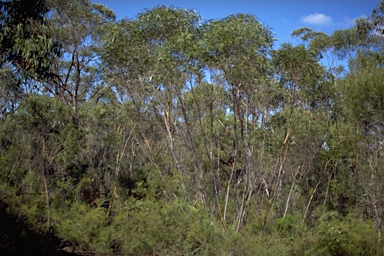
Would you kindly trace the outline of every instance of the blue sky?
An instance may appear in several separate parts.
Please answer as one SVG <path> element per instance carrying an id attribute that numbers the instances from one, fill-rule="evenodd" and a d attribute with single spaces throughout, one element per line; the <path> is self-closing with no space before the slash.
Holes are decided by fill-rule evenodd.
<path id="1" fill-rule="evenodd" d="M 295 43 L 297 39 L 292 39 L 290 36 L 293 30 L 303 27 L 309 27 L 317 31 L 322 31 L 329 34 L 338 29 L 344 29 L 353 25 L 356 18 L 371 14 L 373 8 L 377 7 L 379 0 L 252 0 L 239 0 L 235 1 L 225 0 L 162 0 L 136 0 L 132 1 L 128 0 L 91 0 L 95 3 L 101 3 L 109 7 L 115 11 L 118 19 L 128 18 L 134 19 L 138 13 L 142 12 L 146 9 L 151 9 L 159 5 L 171 6 L 188 9 L 194 9 L 205 20 L 224 18 L 231 14 L 241 13 L 252 14 L 256 16 L 265 25 L 270 27 L 277 40 L 275 46 L 285 42 L 290 42 Z"/>

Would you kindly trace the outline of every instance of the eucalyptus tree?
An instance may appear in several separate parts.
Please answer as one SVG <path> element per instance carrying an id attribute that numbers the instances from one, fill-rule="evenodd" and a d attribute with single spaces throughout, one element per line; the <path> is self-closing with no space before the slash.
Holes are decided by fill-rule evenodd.
<path id="1" fill-rule="evenodd" d="M 325 142 L 322 155 L 326 157 L 322 160 L 328 163 L 328 171 L 324 172 L 328 176 L 324 192 L 324 205 L 345 215 L 358 209 L 363 205 L 367 210 L 366 214 L 375 221 L 375 225 L 378 229 L 380 238 L 382 230 L 382 223 L 383 203 L 381 199 L 382 193 L 382 171 L 380 167 L 382 148 L 382 123 L 379 118 L 382 110 L 382 85 L 381 80 L 383 65 L 383 34 L 382 30 L 383 18 L 383 0 L 378 5 L 369 16 L 356 20 L 355 26 L 345 30 L 337 30 L 329 36 L 306 29 L 301 29 L 293 32 L 308 41 L 313 50 L 317 49 L 317 53 L 323 54 L 326 50 L 332 51 L 339 59 L 347 62 L 344 75 L 332 80 L 332 89 L 328 95 L 334 95 L 328 99 L 331 106 L 328 111 L 330 115 L 330 125 L 324 137 Z"/>
<path id="2" fill-rule="evenodd" d="M 50 69 L 54 60 L 58 55 L 57 46 L 50 34 L 46 31 L 47 21 L 47 15 L 49 9 L 45 1 L 36 0 L 36 1 L 11 0 L 0 2 L 0 48 L 1 88 L 0 90 L 1 96 L 2 115 L 14 111 L 24 96 L 32 91 L 36 91 L 32 85 L 34 80 L 40 81 L 52 77 Z"/>
<path id="3" fill-rule="evenodd" d="M 384 0 L 380 0 L 376 8 L 374 8 L 369 16 L 362 18 L 356 20 L 356 27 L 358 32 L 358 36 L 360 43 L 366 46 L 371 49 L 382 52 L 383 54 L 384 48 L 383 40 L 384 34 L 383 28 L 384 22 Z"/>
<path id="4" fill-rule="evenodd" d="M 351 65 L 345 67 L 345 63 L 351 62 L 352 64 L 359 52 L 374 51 L 383 53 L 383 32 L 382 28 L 384 23 L 384 1 L 380 1 L 377 7 L 373 9 L 371 15 L 361 18 L 355 20 L 355 25 L 347 29 L 340 29 L 335 31 L 330 35 L 324 34 L 326 33 L 314 31 L 309 28 L 302 28 L 295 30 L 292 34 L 292 36 L 301 38 L 303 42 L 308 43 L 310 49 L 318 54 L 322 57 L 326 57 L 328 66 L 336 77 L 341 77 L 347 73 Z"/>
<path id="5" fill-rule="evenodd" d="M 57 58 L 51 70 L 53 77 L 44 81 L 44 87 L 43 92 L 56 97 L 67 103 L 72 105 L 74 109 L 81 103 L 91 99 L 98 100 L 106 93 L 105 85 L 101 76 L 101 72 L 100 59 L 98 51 L 101 44 L 100 38 L 103 33 L 103 29 L 104 25 L 115 20 L 115 15 L 113 11 L 100 4 L 94 4 L 87 0 L 69 1 L 57 1 L 53 0 L 48 2 L 51 10 L 47 29 L 51 35 L 60 47 L 60 58 Z"/>
<path id="6" fill-rule="evenodd" d="M 13 147 L 1 147 L 2 158 L 18 159 L 17 165 L 8 164 L 5 168 L 4 179 L 5 185 L 18 184 L 14 192 L 22 194 L 13 203 L 22 207 L 29 207 L 30 194 L 37 193 L 42 196 L 36 197 L 36 206 L 26 213 L 36 217 L 36 223 L 45 222 L 47 230 L 51 228 L 52 212 L 60 203 L 73 201 L 77 194 L 60 192 L 73 191 L 93 164 L 91 157 L 85 149 L 89 143 L 87 133 L 95 132 L 95 127 L 88 127 L 85 122 L 87 115 L 83 106 L 82 111 L 76 111 L 84 102 L 93 98 L 100 98 L 105 91 L 103 87 L 97 53 L 103 25 L 114 20 L 114 13 L 104 6 L 80 0 L 76 1 L 9 1 L 1 2 L 2 14 L 2 60 L 10 63 L 2 69 L 1 76 L 3 82 L 6 78 L 8 83 L 2 83 L 1 88 L 3 110 L 8 111 L 17 106 L 19 110 L 11 117 L 4 121 L 4 129 L 13 136 L 8 138 Z M 11 148 L 17 148 L 20 152 L 14 155 Z M 30 82 L 32 89 L 28 87 Z M 26 156 L 25 160 L 20 158 Z"/>
<path id="7" fill-rule="evenodd" d="M 46 16 L 49 10 L 45 2 L 41 0 L 28 1 L 20 0 L 0 1 L 0 44 L 1 66 L 5 62 L 10 62 L 20 71 L 27 75 L 31 75 L 39 79 L 49 76 L 49 69 L 53 59 L 57 54 L 53 39 L 44 31 L 47 21 Z"/>
<path id="8" fill-rule="evenodd" d="M 25 82 L 31 78 L 39 80 L 50 77 L 49 69 L 56 54 L 52 38 L 44 30 L 46 23 L 46 15 L 49 10 L 45 4 L 45 1 L 17 1 L 2 1 L 0 4 L 1 15 L 0 13 L 0 49 L 1 58 L 0 62 L 1 72 L 1 85 L 2 117 L 7 112 L 17 113 L 16 108 L 23 104 L 22 100 L 28 92 Z M 11 183 L 20 184 L 23 179 L 29 175 L 24 175 L 29 169 L 29 173 L 36 171 L 39 185 L 44 188 L 42 190 L 46 200 L 42 200 L 46 213 L 43 218 L 49 229 L 51 216 L 49 202 L 49 191 L 46 176 L 45 159 L 38 158 L 44 154 L 32 156 L 40 159 L 34 163 L 41 161 L 44 167 L 39 170 L 32 170 L 35 166 L 26 167 L 24 164 L 28 162 L 19 157 L 24 156 L 25 150 L 19 146 L 23 143 L 32 145 L 31 140 L 24 140 L 23 131 L 18 124 L 17 119 L 13 116 L 10 118 L 1 119 L 4 133 L 11 133 L 2 138 L 9 142 L 6 144 L 2 144 L 0 150 L 2 159 L 18 159 L 17 166 L 6 161 L 4 165 L 4 173 L 2 176 L 2 187 L 7 187 Z M 41 140 L 39 135 L 30 135 L 36 138 L 33 142 L 40 144 Z M 2 199 L 7 196 L 6 190 L 2 189 Z M 13 149 L 21 150 L 18 154 L 13 154 Z M 21 192 L 16 189 L 12 192 Z M 21 201 L 26 200 L 24 196 Z"/>
<path id="9" fill-rule="evenodd" d="M 382 169 L 383 158 L 384 124 L 382 119 L 383 113 L 384 86 L 382 78 L 383 74 L 383 56 L 375 54 L 364 54 L 360 53 L 354 62 L 352 71 L 339 84 L 339 89 L 341 93 L 341 116 L 338 122 L 339 126 L 332 138 L 332 151 L 339 154 L 339 160 L 343 163 L 340 168 L 349 187 L 354 190 L 353 194 L 345 194 L 346 208 L 352 210 L 359 206 L 366 207 L 368 216 L 373 218 L 380 238 L 383 230 L 383 226 L 382 222 L 384 210 L 383 192 L 383 167 Z"/>
<path id="10" fill-rule="evenodd" d="M 306 47 L 303 45 L 293 46 L 289 44 L 283 44 L 280 49 L 273 52 L 273 62 L 277 72 L 278 81 L 285 91 L 280 111 L 274 115 L 274 120 L 270 124 L 276 136 L 278 149 L 276 176 L 270 181 L 275 189 L 274 193 L 275 199 L 279 197 L 283 187 L 290 187 L 284 207 L 280 205 L 284 217 L 289 209 L 290 200 L 295 201 L 295 194 L 298 186 L 305 190 L 310 186 L 314 192 L 320 184 L 316 182 L 325 180 L 325 172 L 327 168 L 327 160 L 322 160 L 320 156 L 322 151 L 330 119 L 334 95 L 332 87 L 332 77 L 320 63 L 320 54 L 310 46 Z M 303 214 L 306 217 L 313 195 L 310 195 L 308 204 Z M 325 162 L 318 164 L 320 160 Z"/>
<path id="11" fill-rule="evenodd" d="M 23 97 L 23 92 L 20 84 L 21 82 L 10 66 L 5 66 L 0 69 L 0 116 L 4 119 L 7 114 L 12 113 L 17 109 L 18 104 Z"/>
<path id="12" fill-rule="evenodd" d="M 284 44 L 272 51 L 273 38 L 269 29 L 251 15 L 237 14 L 219 20 L 203 21 L 195 11 L 163 6 L 138 14 L 136 18 L 115 22 L 113 12 L 104 6 L 86 0 L 34 2 L 37 9 L 25 14 L 21 0 L 1 2 L 2 68 L 0 72 L 0 163 L 3 169 L 0 175 L 0 201 L 6 201 L 10 209 L 19 216 L 27 217 L 34 228 L 44 231 L 52 230 L 67 243 L 80 250 L 91 250 L 96 253 L 173 254 L 224 252 L 251 254 L 261 249 L 269 252 L 277 248 L 268 235 L 271 231 L 279 249 L 286 246 L 291 254 L 309 252 L 345 253 L 355 249 L 364 250 L 371 245 L 363 236 L 371 231 L 368 227 L 373 221 L 381 237 L 383 212 L 383 104 L 382 3 L 371 16 L 358 21 L 356 27 L 329 35 L 304 28 L 293 33 L 303 39 L 303 45 Z M 322 66 L 322 58 L 329 53 L 338 58 L 350 55 L 349 72 L 336 78 L 335 71 Z M 319 223 L 316 232 L 296 231 L 307 224 Z M 14 17 L 8 13 L 11 9 L 21 12 Z M 243 243 L 252 245 L 239 248 L 232 245 Z M 35 65 L 42 57 L 45 61 L 39 66 Z M 278 218 L 274 225 L 265 224 Z M 365 232 L 355 237 L 356 230 Z M 29 16 L 26 21 L 18 19 Z"/>
<path id="13" fill-rule="evenodd" d="M 191 120 L 189 112 L 185 105 L 184 98 L 184 92 L 194 86 L 194 84 L 199 82 L 199 73 L 198 60 L 193 54 L 193 47 L 198 39 L 200 29 L 199 24 L 201 21 L 199 16 L 195 11 L 170 8 L 159 7 L 138 17 L 144 32 L 151 43 L 151 45 L 155 45 L 155 49 L 157 61 L 152 74 L 152 84 L 156 86 L 158 90 L 153 93 L 153 102 L 156 106 L 157 112 L 162 116 L 164 129 L 167 133 L 168 144 L 178 170 L 185 175 L 191 180 L 190 184 L 198 199 L 203 205 L 205 202 L 205 196 L 203 192 L 201 179 L 202 175 L 201 157 L 196 150 L 196 139 L 193 133 L 194 129 L 195 120 Z M 177 143 L 180 143 L 177 150 Z M 177 24 L 173 23 L 176 19 Z M 192 159 L 190 163 L 188 159 Z"/>
<path id="14" fill-rule="evenodd" d="M 231 194 L 236 196 L 236 193 L 230 193 L 232 181 L 237 171 L 243 177 L 244 182 L 236 188 L 242 190 L 239 198 L 233 198 L 234 207 L 234 219 L 235 229 L 239 230 L 244 221 L 247 206 L 250 201 L 255 188 L 255 184 L 258 180 L 262 171 L 254 169 L 260 164 L 263 148 L 263 140 L 257 140 L 258 129 L 262 126 L 273 107 L 269 100 L 275 91 L 268 55 L 274 40 L 269 29 L 265 27 L 252 15 L 236 14 L 220 20 L 209 21 L 205 26 L 201 41 L 202 53 L 202 60 L 211 72 L 211 77 L 215 78 L 219 86 L 231 94 L 231 103 L 227 111 L 228 115 L 232 116 L 232 125 L 233 135 L 228 139 L 232 140 L 232 146 L 228 152 L 232 159 L 230 166 L 230 174 L 224 194 L 225 202 L 223 217 L 225 221 Z M 220 159 L 220 155 L 215 157 Z"/>
<path id="15" fill-rule="evenodd" d="M 190 186 L 185 179 L 189 179 L 189 173 L 186 165 L 195 166 L 193 173 L 198 173 L 200 169 L 192 134 L 189 117 L 184 103 L 183 94 L 188 81 L 192 81 L 198 72 L 195 71 L 194 58 L 189 58 L 192 51 L 189 47 L 194 41 L 198 34 L 200 17 L 193 11 L 163 6 L 139 14 L 135 20 L 125 20 L 110 26 L 109 31 L 104 39 L 103 52 L 103 59 L 108 66 L 107 79 L 113 85 L 120 100 L 126 105 L 130 105 L 132 111 L 131 115 L 137 124 L 134 135 L 140 142 L 141 150 L 155 169 L 162 170 L 159 176 L 177 171 L 184 191 L 187 197 L 191 198 L 193 193 L 187 192 L 193 183 L 199 184 L 198 175 L 192 179 Z M 205 200 L 201 192 L 197 192 L 201 201 Z M 163 160 L 159 159 L 159 154 L 163 156 Z M 187 162 L 192 158 L 193 164 Z"/>

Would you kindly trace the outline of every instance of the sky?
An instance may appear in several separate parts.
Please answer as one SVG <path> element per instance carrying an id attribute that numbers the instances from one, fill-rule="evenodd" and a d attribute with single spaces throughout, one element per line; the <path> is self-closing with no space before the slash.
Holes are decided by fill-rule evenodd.
<path id="1" fill-rule="evenodd" d="M 255 15 L 265 26 L 270 27 L 276 39 L 275 47 L 285 42 L 297 43 L 298 39 L 291 38 L 291 33 L 296 29 L 303 27 L 309 27 L 316 31 L 321 31 L 329 34 L 338 29 L 345 29 L 354 25 L 355 19 L 370 15 L 373 9 L 377 7 L 379 0 L 252 0 L 190 0 L 104 0 L 92 0 L 93 3 L 101 3 L 115 11 L 118 20 L 126 18 L 135 19 L 138 14 L 143 12 L 147 9 L 151 9 L 162 5 L 195 10 L 204 20 L 221 19 L 233 14 L 242 13 Z"/>

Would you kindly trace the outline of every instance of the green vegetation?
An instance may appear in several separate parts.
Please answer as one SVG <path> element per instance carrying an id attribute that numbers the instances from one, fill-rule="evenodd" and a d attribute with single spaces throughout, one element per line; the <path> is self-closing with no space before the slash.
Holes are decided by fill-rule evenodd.
<path id="1" fill-rule="evenodd" d="M 357 21 L 354 27 L 327 35 L 304 28 L 292 32 L 303 41 L 299 45 L 284 44 L 274 49 L 272 32 L 252 15 L 236 14 L 220 20 L 203 21 L 194 11 L 162 6 L 139 14 L 136 19 L 116 21 L 113 11 L 102 5 L 83 0 L 59 0 L 33 1 L 33 11 L 26 14 L 24 0 L 10 0 L 0 2 L 0 168 L 0 203 L 7 206 L 6 211 L 23 219 L 28 229 L 43 236 L 54 234 L 61 242 L 61 247 L 70 252 L 82 253 L 139 255 L 384 255 L 382 233 L 384 229 L 384 46 L 383 42 L 384 2 L 380 3 L 371 15 Z M 327 58 L 328 62 L 349 64 L 323 66 L 321 60 Z"/>

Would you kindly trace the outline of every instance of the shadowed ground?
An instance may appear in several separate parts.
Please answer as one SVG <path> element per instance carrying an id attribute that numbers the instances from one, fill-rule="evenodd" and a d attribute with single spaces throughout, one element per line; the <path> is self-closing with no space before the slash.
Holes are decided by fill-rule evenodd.
<path id="1" fill-rule="evenodd" d="M 11 215 L 7 204 L 0 202 L 0 255 L 4 256 L 7 255 L 30 255 L 31 253 L 37 255 L 75 255 L 77 254 L 68 253 L 61 250 L 61 243 L 58 238 L 51 234 L 42 235 L 30 230 L 23 220 L 16 216 Z"/>

